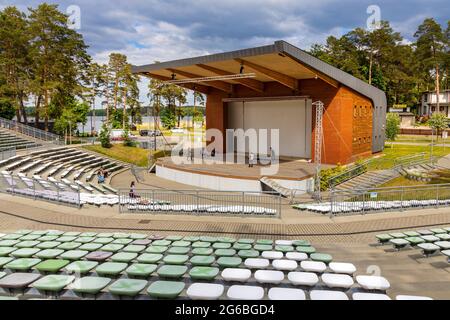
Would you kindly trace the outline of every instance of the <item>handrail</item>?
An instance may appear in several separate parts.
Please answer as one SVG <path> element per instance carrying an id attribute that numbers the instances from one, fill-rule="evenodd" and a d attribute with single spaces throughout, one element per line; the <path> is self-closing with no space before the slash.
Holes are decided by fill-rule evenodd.
<path id="1" fill-rule="evenodd" d="M 59 145 L 64 145 L 65 143 L 61 136 L 53 133 L 47 132 L 43 130 L 26 125 L 23 124 L 14 120 L 10 120 L 6 119 L 0 117 L 0 128 L 5 128 L 26 135 L 35 139 L 41 140 L 46 142 L 50 142 Z"/>

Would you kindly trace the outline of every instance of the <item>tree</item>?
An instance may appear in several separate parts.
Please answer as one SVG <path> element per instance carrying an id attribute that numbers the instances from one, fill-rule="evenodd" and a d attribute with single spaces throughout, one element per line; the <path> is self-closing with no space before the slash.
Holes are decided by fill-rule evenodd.
<path id="1" fill-rule="evenodd" d="M 0 117 L 10 120 L 14 118 L 15 114 L 14 108 L 12 105 L 10 100 L 8 99 L 0 99 Z"/>
<path id="2" fill-rule="evenodd" d="M 100 131 L 99 137 L 101 144 L 102 147 L 105 148 L 111 148 L 112 146 L 110 139 L 111 131 L 111 130 L 107 124 L 105 123 L 104 123 Z"/>
<path id="3" fill-rule="evenodd" d="M 400 118 L 398 114 L 396 113 L 388 113 L 387 115 L 386 128 L 386 139 L 392 142 L 395 141 L 396 138 L 400 131 Z"/>
<path id="4" fill-rule="evenodd" d="M 168 107 L 164 107 L 161 111 L 160 113 L 161 121 L 164 127 L 168 129 L 171 129 L 175 127 L 177 120 L 175 113 Z"/>
<path id="5" fill-rule="evenodd" d="M 449 123 L 449 119 L 447 118 L 445 114 L 439 113 L 433 113 L 433 114 L 430 119 L 429 118 L 428 124 L 436 133 L 438 137 L 438 140 L 441 134 L 442 130 L 448 128 Z"/>
<path id="6" fill-rule="evenodd" d="M 203 106 L 205 101 L 204 95 L 197 91 L 194 91 L 194 95 L 193 93 L 194 99 L 194 103 L 192 117 L 192 126 L 194 129 L 194 124 L 197 120 L 195 118 L 197 114 L 196 106 L 197 102 L 200 106 Z M 202 117 L 202 124 L 203 122 L 203 115 Z"/>
<path id="7" fill-rule="evenodd" d="M 440 110 L 440 103 L 439 99 L 440 91 L 440 68 L 443 64 L 445 55 L 445 37 L 441 27 L 434 19 L 427 18 L 419 27 L 414 36 L 417 38 L 416 47 L 416 55 L 421 63 L 421 68 L 426 78 L 434 78 L 434 85 L 437 96 L 437 109 Z"/>
<path id="8" fill-rule="evenodd" d="M 92 115 L 91 119 L 95 118 L 95 102 L 97 97 L 101 97 L 105 91 L 105 87 L 107 83 L 107 76 L 106 78 L 107 70 L 107 66 L 95 63 L 91 63 L 87 69 L 84 79 L 85 79 L 85 88 L 84 100 L 88 102 L 91 108 Z M 94 126 L 91 121 L 91 134 L 93 134 Z"/>
<path id="9" fill-rule="evenodd" d="M 21 121 L 22 117 L 25 123 L 27 123 L 27 115 L 25 110 L 24 101 L 26 98 L 30 72 L 29 49 L 29 45 L 30 37 L 28 31 L 28 24 L 25 14 L 21 12 L 14 7 L 6 7 L 0 14 L 0 76 L 3 80 L 0 86 L 0 94 L 3 99 L 7 99 L 10 103 L 11 108 L 15 110 L 15 114 L 18 121 Z"/>

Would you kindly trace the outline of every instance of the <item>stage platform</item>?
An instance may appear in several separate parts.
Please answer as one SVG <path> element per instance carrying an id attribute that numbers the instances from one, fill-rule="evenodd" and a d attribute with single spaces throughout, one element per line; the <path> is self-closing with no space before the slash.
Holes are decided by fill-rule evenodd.
<path id="1" fill-rule="evenodd" d="M 284 187 L 291 189 L 308 191 L 312 186 L 315 173 L 315 165 L 304 160 L 279 160 L 277 173 L 270 175 L 266 175 L 262 174 L 261 169 L 270 167 L 257 164 L 251 168 L 247 164 L 239 163 L 231 164 L 216 160 L 214 164 L 208 163 L 209 158 L 202 163 L 187 163 L 186 158 L 181 165 L 179 159 L 173 159 L 169 157 L 157 159 L 156 168 L 156 175 L 162 178 L 190 185 L 194 187 L 198 187 L 217 190 L 230 191 L 262 191 L 260 180 L 264 177 L 269 178 Z M 323 168 L 329 168 L 334 166 L 324 165 Z"/>

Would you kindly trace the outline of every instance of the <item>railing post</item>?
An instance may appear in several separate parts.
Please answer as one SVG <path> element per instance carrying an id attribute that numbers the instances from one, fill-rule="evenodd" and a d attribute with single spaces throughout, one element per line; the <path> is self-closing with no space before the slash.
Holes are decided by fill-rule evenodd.
<path id="1" fill-rule="evenodd" d="M 334 210 L 334 205 L 335 197 L 334 199 L 335 195 L 334 192 L 335 192 L 333 188 L 330 193 L 330 204 L 331 202 L 330 209 L 329 218 L 332 219 Z"/>
<path id="2" fill-rule="evenodd" d="M 367 191 L 363 190 L 362 198 L 363 202 L 362 200 L 363 203 L 362 210 L 363 215 L 365 215 L 365 204 L 366 192 Z"/>
<path id="3" fill-rule="evenodd" d="M 401 211 L 402 213 L 404 209 L 403 205 L 404 197 L 404 185 L 401 189 L 401 198 L 400 196 L 401 200 Z"/>
<path id="4" fill-rule="evenodd" d="M 244 214 L 244 210 L 245 200 L 245 192 L 242 192 L 242 212 L 240 213 Z"/>
<path id="5" fill-rule="evenodd" d="M 439 208 L 439 187 L 440 187 L 438 183 L 436 186 L 436 207 Z"/>
<path id="6" fill-rule="evenodd" d="M 196 190 L 196 211 L 198 215 L 200 213 L 199 206 L 199 192 L 200 191 Z"/>

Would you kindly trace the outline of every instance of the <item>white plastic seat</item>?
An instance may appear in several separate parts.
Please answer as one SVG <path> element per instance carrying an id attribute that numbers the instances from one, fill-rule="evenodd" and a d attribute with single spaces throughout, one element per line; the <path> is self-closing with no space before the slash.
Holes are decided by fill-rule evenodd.
<path id="1" fill-rule="evenodd" d="M 227 297 L 232 300 L 262 300 L 264 296 L 264 290 L 262 287 L 256 286 L 251 286 L 233 285 L 228 289 L 227 293 Z"/>
<path id="2" fill-rule="evenodd" d="M 314 286 L 319 282 L 319 278 L 318 277 L 315 273 L 307 272 L 290 272 L 288 275 L 288 279 L 291 283 L 295 285 L 306 286 Z"/>
<path id="3" fill-rule="evenodd" d="M 188 289 L 186 293 L 189 298 L 196 300 L 217 300 L 223 294 L 224 290 L 224 286 L 220 284 L 202 283 L 193 283 Z"/>
<path id="4" fill-rule="evenodd" d="M 277 245 L 287 246 L 291 246 L 293 242 L 294 241 L 288 240 L 276 240 L 275 243 Z"/>
<path id="5" fill-rule="evenodd" d="M 254 276 L 257 282 L 262 283 L 277 284 L 281 283 L 284 279 L 284 273 L 280 271 L 266 270 L 259 270 L 255 272 Z"/>
<path id="6" fill-rule="evenodd" d="M 385 291 L 389 289 L 390 288 L 390 284 L 388 280 L 386 278 L 378 276 L 358 276 L 357 275 L 356 280 L 360 286 L 364 289 L 369 290 L 378 290 Z"/>
<path id="7" fill-rule="evenodd" d="M 293 271 L 297 269 L 298 265 L 296 261 L 290 260 L 274 260 L 272 264 L 272 265 L 276 270 L 287 271 Z"/>
<path id="8" fill-rule="evenodd" d="M 223 270 L 221 274 L 222 278 L 226 281 L 231 281 L 244 282 L 251 278 L 251 270 L 247 269 L 232 268 L 228 268 Z"/>
<path id="9" fill-rule="evenodd" d="M 432 298 L 423 296 L 419 296 L 403 295 L 398 295 L 396 298 L 396 300 L 413 300 L 411 301 L 418 300 L 433 300 Z"/>
<path id="10" fill-rule="evenodd" d="M 354 283 L 353 279 L 349 275 L 337 274 L 330 273 L 326 273 L 321 276 L 322 281 L 327 285 L 325 286 L 327 286 L 331 288 L 344 288 L 346 289 L 351 288 Z"/>
<path id="11" fill-rule="evenodd" d="M 303 270 L 309 272 L 314 272 L 323 273 L 326 269 L 327 268 L 326 264 L 322 262 L 312 261 L 302 261 L 300 265 Z"/>
<path id="12" fill-rule="evenodd" d="M 357 292 L 352 295 L 352 299 L 355 300 L 392 300 L 390 297 L 384 294 L 369 293 L 365 293 Z"/>
<path id="13" fill-rule="evenodd" d="M 278 251 L 265 251 L 261 253 L 263 258 L 272 260 L 281 259 L 283 258 L 283 253 Z"/>
<path id="14" fill-rule="evenodd" d="M 268 296 L 270 300 L 306 300 L 306 297 L 304 291 L 300 289 L 284 288 L 271 288 L 268 293 Z"/>
<path id="15" fill-rule="evenodd" d="M 247 258 L 244 263 L 245 266 L 251 269 L 262 269 L 267 268 L 270 264 L 269 260 L 267 259 L 251 258 Z"/>
<path id="16" fill-rule="evenodd" d="M 328 300 L 326 301 L 335 300 L 349 300 L 348 296 L 343 292 L 339 291 L 321 290 L 313 290 L 310 292 L 310 296 L 311 300 Z"/>
<path id="17" fill-rule="evenodd" d="M 336 273 L 352 275 L 356 272 L 356 268 L 353 264 L 349 263 L 342 263 L 336 262 L 332 262 L 329 264 L 329 268 L 330 268 L 332 272 Z"/>
<path id="18" fill-rule="evenodd" d="M 308 255 L 306 253 L 296 252 L 290 252 L 286 253 L 286 258 L 290 260 L 299 261 L 303 261 L 308 260 Z"/>

